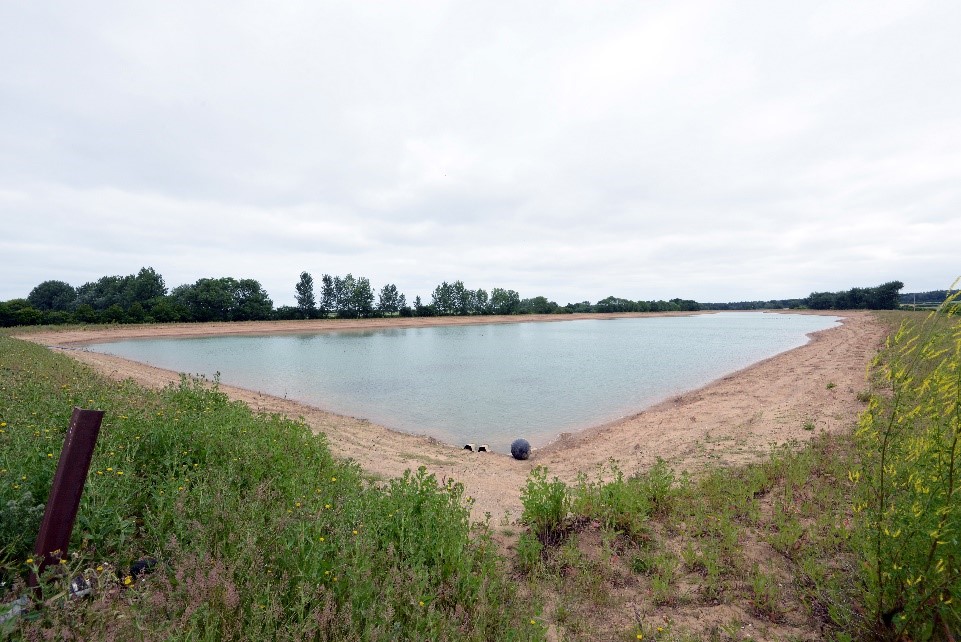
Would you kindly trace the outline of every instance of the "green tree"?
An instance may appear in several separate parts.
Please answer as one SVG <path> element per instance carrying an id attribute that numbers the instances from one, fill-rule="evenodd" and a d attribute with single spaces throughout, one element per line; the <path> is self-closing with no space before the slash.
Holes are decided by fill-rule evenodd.
<path id="1" fill-rule="evenodd" d="M 49 280 L 43 282 L 32 289 L 27 298 L 31 305 L 35 308 L 42 311 L 66 311 L 71 309 L 77 296 L 76 290 L 66 282 L 54 280 Z"/>
<path id="2" fill-rule="evenodd" d="M 392 284 L 387 284 L 381 288 L 377 307 L 379 312 L 384 315 L 399 313 L 402 308 L 406 307 L 406 300 L 404 295 L 398 292 L 396 285 Z"/>
<path id="3" fill-rule="evenodd" d="M 316 303 L 314 293 L 313 277 L 305 271 L 300 274 L 300 279 L 295 286 L 297 304 L 302 313 L 304 318 L 313 318 L 316 314 Z"/>
<path id="4" fill-rule="evenodd" d="M 366 277 L 360 277 L 355 280 L 350 296 L 351 298 L 351 306 L 355 315 L 364 318 L 373 316 L 374 308 L 375 295 L 369 281 Z"/>
<path id="5" fill-rule="evenodd" d="M 237 281 L 233 289 L 233 300 L 230 313 L 230 319 L 235 321 L 258 320 L 265 320 L 270 318 L 273 310 L 273 303 L 259 282 L 254 279 L 242 279 Z"/>
<path id="6" fill-rule="evenodd" d="M 321 300 L 318 313 L 321 317 L 326 317 L 330 314 L 336 312 L 337 308 L 337 295 L 334 280 L 329 274 L 323 274 L 322 280 Z"/>
<path id="7" fill-rule="evenodd" d="M 491 292 L 490 301 L 490 306 L 493 313 L 500 315 L 506 315 L 515 314 L 518 310 L 520 306 L 520 298 L 518 293 L 513 290 L 507 290 L 499 288 L 493 288 Z"/>

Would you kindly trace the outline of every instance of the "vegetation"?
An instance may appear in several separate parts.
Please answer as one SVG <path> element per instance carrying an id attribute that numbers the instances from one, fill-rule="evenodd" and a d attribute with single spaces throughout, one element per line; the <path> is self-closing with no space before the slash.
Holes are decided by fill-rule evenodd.
<path id="1" fill-rule="evenodd" d="M 103 277 L 97 281 L 75 288 L 60 280 L 45 281 L 34 288 L 27 298 L 0 302 L 0 327 L 77 323 L 143 323 L 313 319 L 318 318 L 360 318 L 386 316 L 508 315 L 521 314 L 566 314 L 576 312 L 653 312 L 698 310 L 696 301 L 676 299 L 669 301 L 632 301 L 611 296 L 594 304 L 587 302 L 562 306 L 542 296 L 522 299 L 516 291 L 499 288 L 470 290 L 461 281 L 443 282 L 433 290 L 431 303 L 424 304 L 418 295 L 411 306 L 395 284 L 388 283 L 377 292 L 366 277 L 322 275 L 318 293 L 311 273 L 304 271 L 294 286 L 296 305 L 276 308 L 259 282 L 253 279 L 203 278 L 192 284 L 185 284 L 168 291 L 163 279 L 153 268 L 142 268 L 136 275 Z"/>
<path id="2" fill-rule="evenodd" d="M 0 626 L 1 634 L 19 638 L 126 637 L 132 625 L 147 639 L 303 637 L 322 639 L 639 639 L 677 642 L 704 639 L 955 640 L 961 630 L 961 509 L 958 462 L 961 431 L 961 323 L 951 314 L 886 313 L 879 317 L 892 327 L 892 336 L 875 361 L 869 388 L 855 395 L 866 406 L 858 426 L 847 434 L 814 434 L 807 444 L 789 443 L 749 466 L 711 468 L 693 477 L 673 470 L 664 462 L 630 475 L 612 462 L 607 468 L 564 482 L 539 466 L 522 491 L 521 530 L 507 522 L 499 535 L 489 523 L 471 524 L 461 487 L 452 481 L 439 482 L 424 470 L 393 480 L 368 480 L 355 465 L 332 459 L 322 437 L 313 436 L 301 422 L 253 414 L 209 386 L 187 380 L 160 393 L 104 381 L 80 365 L 35 346 L 0 336 L 0 611 L 26 591 L 23 578 L 37 563 L 30 553 L 71 405 L 95 405 L 108 411 L 67 564 L 44 577 L 46 602 Z M 84 600 L 65 598 L 67 581 L 82 574 L 96 589 Z M 129 571 L 132 560 L 157 558 L 155 571 L 137 578 Z"/>
<path id="3" fill-rule="evenodd" d="M 859 517 L 855 542 L 864 561 L 862 575 L 866 589 L 866 603 L 874 625 L 894 638 L 928 639 L 961 632 L 961 432 L 961 325 L 954 317 L 929 314 L 924 321 L 904 323 L 876 359 L 874 373 L 877 391 L 862 417 L 856 434 L 863 457 L 850 474 L 858 489 L 855 511 Z"/>
<path id="4" fill-rule="evenodd" d="M 910 295 L 900 295 L 899 293 L 904 284 L 899 281 L 892 281 L 873 288 L 853 288 L 849 290 L 837 292 L 814 292 L 805 298 L 801 298 L 761 301 L 747 301 L 723 303 L 709 303 L 701 304 L 703 309 L 716 310 L 799 309 L 805 308 L 821 310 L 846 310 L 855 309 L 888 310 L 898 309 L 899 301 L 905 304 L 904 297 Z"/>
<path id="5" fill-rule="evenodd" d="M 440 483 L 423 469 L 383 483 L 366 478 L 355 464 L 332 459 L 322 436 L 314 436 L 301 421 L 254 414 L 242 403 L 230 402 L 216 387 L 186 380 L 161 392 L 149 392 L 130 383 L 109 383 L 71 360 L 34 345 L 0 336 L 0 609 L 2 615 L 16 597 L 30 594 L 23 584 L 28 571 L 38 566 L 31 553 L 72 405 L 93 406 L 107 411 L 66 562 L 44 576 L 43 602 L 22 617 L 0 624 L 0 638 L 53 639 L 341 639 L 523 640 L 543 638 L 535 602 L 518 606 L 486 524 L 471 524 L 460 484 Z M 68 582 L 81 575 L 95 587 L 91 598 L 66 600 Z M 154 572 L 137 577 L 130 563 L 147 558 L 158 560 Z"/>

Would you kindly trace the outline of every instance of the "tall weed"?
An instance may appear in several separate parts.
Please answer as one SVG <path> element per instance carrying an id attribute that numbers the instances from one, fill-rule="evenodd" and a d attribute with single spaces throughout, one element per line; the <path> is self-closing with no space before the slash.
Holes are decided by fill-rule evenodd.
<path id="1" fill-rule="evenodd" d="M 854 510 L 859 518 L 854 543 L 863 557 L 864 599 L 875 627 L 880 634 L 891 639 L 954 639 L 961 631 L 961 435 L 961 323 L 951 314 L 933 313 L 921 322 L 906 322 L 888 341 L 873 367 L 879 394 L 872 395 L 855 434 L 864 460 L 848 474 L 857 487 Z"/>

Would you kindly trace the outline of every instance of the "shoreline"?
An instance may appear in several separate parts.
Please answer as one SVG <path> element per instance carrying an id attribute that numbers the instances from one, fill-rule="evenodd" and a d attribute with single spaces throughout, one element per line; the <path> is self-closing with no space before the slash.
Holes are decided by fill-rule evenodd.
<path id="1" fill-rule="evenodd" d="M 737 464 L 767 453 L 772 445 L 794 440 L 804 441 L 820 431 L 837 431 L 853 425 L 862 406 L 855 397 L 865 386 L 865 370 L 883 338 L 883 331 L 870 312 L 831 312 L 842 319 L 836 327 L 812 333 L 807 344 L 779 354 L 620 419 L 573 433 L 563 433 L 524 462 L 499 453 L 471 453 L 432 438 L 400 432 L 359 418 L 339 415 L 288 399 L 222 384 L 219 388 L 231 398 L 247 403 L 254 410 L 302 418 L 315 433 L 324 433 L 334 455 L 354 460 L 368 473 L 383 478 L 399 476 L 407 469 L 424 465 L 440 479 L 453 478 L 465 485 L 465 495 L 474 498 L 473 517 L 480 520 L 488 513 L 496 520 L 521 515 L 520 493 L 533 466 L 546 465 L 552 474 L 570 482 L 581 472 L 600 474 L 613 458 L 627 476 L 663 459 L 676 468 L 695 472 L 713 463 Z M 247 334 L 306 333 L 349 330 L 554 321 L 688 315 L 698 313 L 631 313 L 612 315 L 532 315 L 528 317 L 447 317 L 184 324 L 79 329 L 22 333 L 14 336 L 58 350 L 116 380 L 130 379 L 155 389 L 179 382 L 180 373 L 81 349 L 84 344 L 117 339 Z"/>

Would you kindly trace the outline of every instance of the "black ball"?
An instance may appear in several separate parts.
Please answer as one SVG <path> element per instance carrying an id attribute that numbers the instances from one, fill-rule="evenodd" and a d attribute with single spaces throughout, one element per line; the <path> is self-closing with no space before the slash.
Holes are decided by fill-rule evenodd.
<path id="1" fill-rule="evenodd" d="M 529 442 L 526 440 L 521 438 L 512 442 L 511 447 L 511 453 L 514 458 L 518 460 L 527 460 L 529 457 L 531 448 Z"/>

